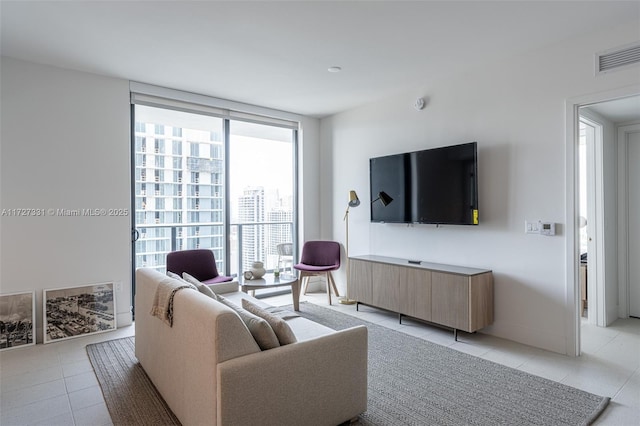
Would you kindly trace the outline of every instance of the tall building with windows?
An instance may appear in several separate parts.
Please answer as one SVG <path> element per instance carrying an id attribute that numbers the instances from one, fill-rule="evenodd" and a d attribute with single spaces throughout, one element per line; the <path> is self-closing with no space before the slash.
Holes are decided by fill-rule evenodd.
<path id="1" fill-rule="evenodd" d="M 263 187 L 258 187 L 254 188 L 246 188 L 243 193 L 238 199 L 238 223 L 243 224 L 259 223 L 255 225 L 245 225 L 241 226 L 242 235 L 238 238 L 242 248 L 242 254 L 240 263 L 242 271 L 250 269 L 253 262 L 257 260 L 264 261 L 265 251 L 264 249 L 266 238 L 264 225 L 262 224 L 265 220 L 265 192 Z"/>
<path id="2" fill-rule="evenodd" d="M 136 266 L 154 267 L 164 272 L 166 255 L 169 251 L 199 248 L 212 248 L 220 269 L 224 271 L 224 153 L 221 135 L 216 132 L 197 130 L 140 122 L 135 122 L 135 204 L 136 226 L 140 236 L 136 244 Z"/>
<path id="3" fill-rule="evenodd" d="M 277 264 L 278 257 L 277 245 L 281 243 L 292 243 L 293 233 L 293 213 L 289 206 L 290 200 L 286 202 L 278 198 L 277 191 L 268 194 L 263 187 L 247 187 L 243 192 L 242 196 L 238 197 L 238 240 L 241 246 L 240 272 L 250 269 L 253 262 L 257 260 L 263 261 L 266 269 L 273 269 Z"/>

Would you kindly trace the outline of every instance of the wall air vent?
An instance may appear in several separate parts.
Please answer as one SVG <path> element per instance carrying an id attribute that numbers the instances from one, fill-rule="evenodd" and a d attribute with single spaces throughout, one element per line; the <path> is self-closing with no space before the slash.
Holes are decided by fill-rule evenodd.
<path id="1" fill-rule="evenodd" d="M 596 54 L 596 75 L 605 73 L 610 71 L 617 70 L 640 64 L 640 43 L 636 43 L 600 52 Z"/>

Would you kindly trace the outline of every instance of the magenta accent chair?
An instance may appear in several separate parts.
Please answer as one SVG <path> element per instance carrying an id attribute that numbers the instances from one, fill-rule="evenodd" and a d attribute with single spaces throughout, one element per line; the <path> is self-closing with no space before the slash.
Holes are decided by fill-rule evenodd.
<path id="1" fill-rule="evenodd" d="M 195 249 L 191 250 L 175 251 L 167 254 L 166 263 L 167 270 L 181 276 L 185 272 L 192 276 L 203 283 L 209 284 L 232 281 L 233 277 L 219 275 L 214 255 L 212 251 L 208 249 Z"/>
<path id="2" fill-rule="evenodd" d="M 329 304 L 331 304 L 331 289 L 335 293 L 336 297 L 340 297 L 331 272 L 340 269 L 340 247 L 339 243 L 332 241 L 306 241 L 303 246 L 300 262 L 293 266 L 296 270 L 300 271 L 299 279 L 303 285 L 305 295 L 308 285 L 308 281 L 311 276 L 324 276 L 326 279 Z"/>

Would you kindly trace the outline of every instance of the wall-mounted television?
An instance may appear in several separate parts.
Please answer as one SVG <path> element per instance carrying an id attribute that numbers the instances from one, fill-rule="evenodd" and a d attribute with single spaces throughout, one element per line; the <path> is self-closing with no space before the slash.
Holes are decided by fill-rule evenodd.
<path id="1" fill-rule="evenodd" d="M 370 159 L 370 176 L 371 222 L 441 224 L 458 225 L 478 225 L 478 186 L 477 163 L 477 141 L 463 144 L 385 156 Z M 376 201 L 382 193 L 392 198 L 392 202 L 387 204 Z"/>

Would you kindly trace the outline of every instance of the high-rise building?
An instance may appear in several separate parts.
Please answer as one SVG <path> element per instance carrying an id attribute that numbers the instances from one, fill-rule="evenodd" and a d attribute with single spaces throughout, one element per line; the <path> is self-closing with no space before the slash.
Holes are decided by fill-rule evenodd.
<path id="1" fill-rule="evenodd" d="M 259 223 L 252 226 L 242 225 L 242 236 L 239 242 L 242 246 L 241 271 L 251 269 L 251 264 L 257 260 L 264 261 L 265 251 L 265 226 L 262 224 L 265 220 L 265 193 L 264 188 L 260 187 L 254 188 L 246 188 L 243 193 L 238 199 L 238 223 L 243 224 Z"/>
<path id="2" fill-rule="evenodd" d="M 136 226 L 140 235 L 136 245 L 136 266 L 154 267 L 164 271 L 166 255 L 169 251 L 199 248 L 209 248 L 213 250 L 220 270 L 224 271 L 224 156 L 221 135 L 215 132 L 160 125 L 152 123 L 135 122 L 135 204 Z"/>

